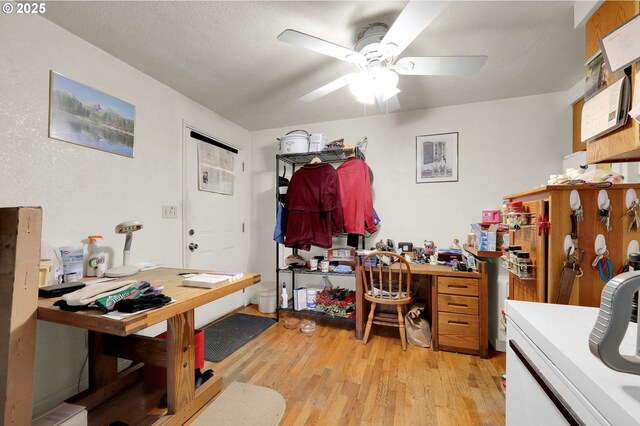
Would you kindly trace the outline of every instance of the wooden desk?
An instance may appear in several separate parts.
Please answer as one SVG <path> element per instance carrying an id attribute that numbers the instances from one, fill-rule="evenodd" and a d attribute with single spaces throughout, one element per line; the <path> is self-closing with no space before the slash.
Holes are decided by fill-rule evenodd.
<path id="1" fill-rule="evenodd" d="M 483 358 L 488 358 L 488 301 L 486 267 L 485 262 L 476 260 L 480 272 L 466 272 L 452 271 L 449 266 L 425 264 L 410 264 L 412 276 L 412 292 L 414 292 L 418 277 L 424 277 L 428 279 L 430 286 L 430 301 L 432 340 L 432 347 L 434 351 L 442 350 L 467 353 L 477 355 Z M 356 339 L 362 340 L 368 311 L 368 304 L 364 298 L 364 289 L 360 264 L 358 263 L 356 269 Z M 392 265 L 391 270 L 397 269 L 397 265 Z"/>
<path id="2" fill-rule="evenodd" d="M 194 309 L 205 304 L 259 282 L 261 278 L 259 274 L 245 274 L 241 280 L 220 285 L 212 289 L 206 289 L 182 286 L 179 273 L 187 270 L 163 268 L 135 274 L 124 278 L 149 282 L 153 285 L 164 285 L 164 294 L 176 301 L 160 308 L 133 315 L 122 320 L 106 319 L 100 311 L 65 312 L 52 305 L 57 299 L 38 299 L 38 319 L 81 328 L 89 329 L 89 389 L 73 398 L 72 402 L 86 406 L 88 411 L 115 396 L 142 379 L 142 363 L 117 373 L 117 357 L 167 368 L 167 412 L 158 414 L 158 407 L 148 407 L 157 417 L 155 424 L 183 424 L 216 395 L 221 390 L 222 382 L 218 373 L 196 390 L 194 374 Z M 166 319 L 167 323 L 167 339 L 159 339 L 132 334 Z"/>

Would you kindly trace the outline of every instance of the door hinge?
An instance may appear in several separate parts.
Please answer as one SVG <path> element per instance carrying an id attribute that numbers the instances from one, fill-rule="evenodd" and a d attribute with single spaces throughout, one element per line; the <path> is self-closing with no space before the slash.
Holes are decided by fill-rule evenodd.
<path id="1" fill-rule="evenodd" d="M 246 163 L 242 162 L 242 171 L 245 172 L 245 164 Z"/>
<path id="2" fill-rule="evenodd" d="M 242 223 L 242 231 L 244 234 L 245 230 L 245 223 Z"/>

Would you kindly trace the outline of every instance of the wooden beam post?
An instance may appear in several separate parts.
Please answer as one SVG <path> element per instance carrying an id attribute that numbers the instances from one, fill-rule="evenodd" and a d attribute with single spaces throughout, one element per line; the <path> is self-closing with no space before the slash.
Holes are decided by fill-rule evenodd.
<path id="1" fill-rule="evenodd" d="M 0 208 L 0 422 L 5 426 L 31 424 L 34 372 L 39 265 L 40 255 L 42 210 L 37 207 L 17 207 L 15 208 Z"/>

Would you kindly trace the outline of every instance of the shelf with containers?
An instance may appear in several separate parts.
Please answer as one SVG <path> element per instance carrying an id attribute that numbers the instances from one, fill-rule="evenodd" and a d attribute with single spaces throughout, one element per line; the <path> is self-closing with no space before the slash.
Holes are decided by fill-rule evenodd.
<path id="1" fill-rule="evenodd" d="M 500 256 L 500 266 L 516 276 L 521 280 L 536 280 L 535 266 L 529 262 L 519 262 L 519 261 L 510 259 L 505 256 Z"/>
<path id="2" fill-rule="evenodd" d="M 508 203 L 519 202 L 523 204 L 526 211 L 538 219 L 536 225 L 518 230 L 510 230 L 510 245 L 521 246 L 521 250 L 528 252 L 532 263 L 535 267 L 535 279 L 522 280 L 514 274 L 510 274 L 509 299 L 516 300 L 555 303 L 561 292 L 562 273 L 567 257 L 565 245 L 568 239 L 573 247 L 584 251 L 584 260 L 581 266 L 582 274 L 574 278 L 569 296 L 568 304 L 584 306 L 599 306 L 602 290 L 606 284 L 598 272 L 589 266 L 596 256 L 595 242 L 600 235 L 605 241 L 614 273 L 628 264 L 628 253 L 635 252 L 640 236 L 640 230 L 630 227 L 631 216 L 624 213 L 629 210 L 630 202 L 638 198 L 640 183 L 607 184 L 607 188 L 600 184 L 548 185 L 505 196 Z M 609 200 L 610 230 L 602 219 L 600 206 L 602 200 Z M 575 211 L 580 207 L 583 220 L 577 221 Z"/>
<path id="3" fill-rule="evenodd" d="M 304 316 L 322 317 L 340 323 L 355 324 L 354 320 L 340 317 L 332 317 L 320 311 L 310 310 L 304 310 L 296 311 L 291 308 L 284 309 L 280 308 L 280 297 L 282 281 L 280 275 L 284 273 L 290 275 L 291 279 L 290 288 L 288 284 L 289 297 L 296 288 L 296 275 L 310 275 L 340 277 L 353 279 L 355 289 L 355 258 L 353 264 L 353 271 L 345 273 L 329 271 L 313 270 L 301 267 L 295 268 L 284 268 L 280 266 L 285 256 L 280 252 L 284 245 L 276 242 L 276 320 L 279 321 L 281 311 L 290 312 Z M 358 146 L 345 148 L 331 149 L 315 152 L 280 154 L 276 155 L 276 204 L 284 201 L 285 195 L 281 193 L 279 186 L 279 172 L 282 164 L 291 166 L 291 176 L 299 167 L 309 163 L 316 158 L 324 163 L 339 164 L 351 158 L 365 159 L 364 154 Z M 291 248 L 293 254 L 298 254 L 299 249 Z M 364 237 L 361 237 L 362 248 L 364 248 Z"/>

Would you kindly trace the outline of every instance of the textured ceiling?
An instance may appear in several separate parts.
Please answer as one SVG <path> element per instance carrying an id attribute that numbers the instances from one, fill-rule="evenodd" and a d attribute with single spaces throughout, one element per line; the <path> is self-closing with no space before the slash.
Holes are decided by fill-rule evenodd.
<path id="1" fill-rule="evenodd" d="M 365 106 L 356 101 L 346 87 L 312 103 L 302 103 L 297 98 L 345 74 L 356 70 L 356 66 L 278 41 L 275 37 L 285 29 L 292 28 L 352 48 L 357 31 L 366 24 L 377 22 L 392 24 L 407 2 L 329 1 L 239 2 L 232 1 L 160 2 L 72 2 L 47 2 L 47 19 L 71 32 L 245 128 L 253 130 L 381 114 L 376 106 Z M 403 111 L 568 90 L 584 75 L 584 30 L 573 30 L 573 2 L 529 2 L 525 1 L 499 2 L 461 1 L 452 3 L 400 56 L 486 55 L 489 59 L 477 75 L 467 77 L 401 76 L 398 87 L 403 91 L 398 95 Z"/>

